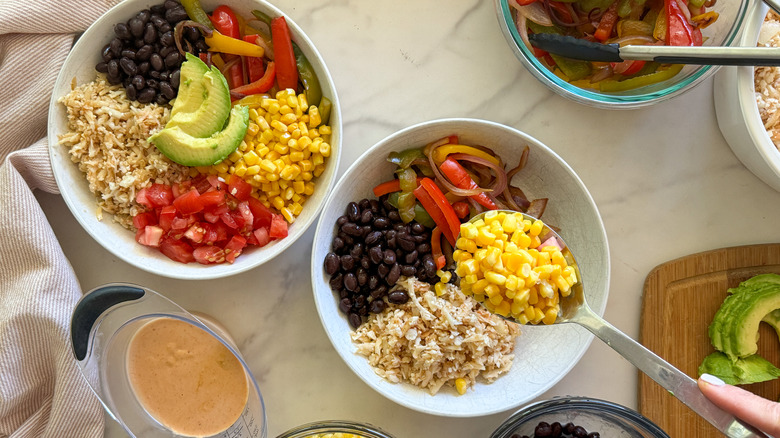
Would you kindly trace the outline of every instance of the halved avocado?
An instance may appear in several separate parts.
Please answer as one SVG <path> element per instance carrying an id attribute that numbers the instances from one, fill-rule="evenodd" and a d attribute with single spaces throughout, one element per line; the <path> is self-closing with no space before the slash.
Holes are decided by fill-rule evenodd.
<path id="1" fill-rule="evenodd" d="M 182 65 L 180 76 L 180 87 L 175 101 L 171 111 L 171 117 L 166 125 L 166 128 L 177 126 L 185 133 L 197 138 L 206 138 L 223 129 L 231 110 L 231 103 L 229 87 L 225 78 L 219 70 L 213 66 L 209 69 L 199 58 L 187 53 L 187 59 Z"/>
<path id="2" fill-rule="evenodd" d="M 780 376 L 780 370 L 771 363 L 762 357 L 756 354 L 732 362 L 724 353 L 718 352 L 713 352 L 705 358 L 698 368 L 699 375 L 705 373 L 717 376 L 726 383 L 733 385 L 741 385 L 773 380 Z"/>
<path id="3" fill-rule="evenodd" d="M 224 129 L 209 137 L 203 138 L 194 137 L 182 130 L 180 126 L 167 127 L 148 138 L 161 152 L 173 161 L 186 166 L 207 166 L 219 163 L 237 148 L 245 136 L 248 125 L 249 116 L 247 106 L 237 105 L 231 109 L 228 124 Z"/>

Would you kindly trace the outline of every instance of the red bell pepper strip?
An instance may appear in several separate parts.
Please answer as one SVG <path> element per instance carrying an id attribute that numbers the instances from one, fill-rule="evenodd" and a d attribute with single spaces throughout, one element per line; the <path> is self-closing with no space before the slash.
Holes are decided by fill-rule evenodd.
<path id="1" fill-rule="evenodd" d="M 459 219 L 464 219 L 468 217 L 470 212 L 468 204 L 462 201 L 460 201 L 453 203 L 452 206 L 456 213 Z"/>
<path id="2" fill-rule="evenodd" d="M 401 191 L 400 183 L 400 179 L 393 179 L 380 184 L 373 188 L 373 192 L 376 197 L 380 197 L 386 194 Z M 416 179 L 418 187 L 423 177 L 417 177 Z"/>
<path id="3" fill-rule="evenodd" d="M 646 62 L 641 60 L 627 60 L 620 62 L 616 62 L 610 63 L 613 69 L 614 73 L 620 74 L 626 76 L 635 74 L 639 72 L 644 66 Z"/>
<path id="4" fill-rule="evenodd" d="M 271 20 L 271 31 L 274 50 L 275 61 L 278 69 L 277 80 L 280 89 L 285 89 L 290 88 L 297 91 L 298 83 L 298 71 L 289 29 L 284 16 L 276 17 Z"/>
<path id="5" fill-rule="evenodd" d="M 273 87 L 276 74 L 275 62 L 269 62 L 262 78 L 249 84 L 241 86 L 231 90 L 239 94 L 248 95 L 264 93 L 271 89 Z"/>
<path id="6" fill-rule="evenodd" d="M 603 15 L 595 32 L 594 31 L 594 36 L 598 41 L 603 42 L 609 39 L 617 22 L 619 17 L 618 15 L 617 8 L 619 1 L 617 0 L 611 4 Z"/>
<path id="7" fill-rule="evenodd" d="M 431 253 L 435 262 L 437 270 L 443 269 L 446 264 L 446 259 L 442 252 L 441 247 L 441 239 L 442 233 L 441 229 L 437 226 L 432 230 L 431 239 Z"/>
<path id="8" fill-rule="evenodd" d="M 219 5 L 213 12 L 209 18 L 214 26 L 221 34 L 235 38 L 240 38 L 240 28 L 238 18 L 232 9 L 225 5 Z"/>
<path id="9" fill-rule="evenodd" d="M 666 41 L 667 45 L 678 46 L 701 46 L 703 39 L 700 29 L 692 26 L 683 12 L 677 0 L 665 0 L 665 10 L 667 21 L 667 30 Z"/>
<path id="10" fill-rule="evenodd" d="M 462 189 L 474 190 L 480 188 L 479 186 L 459 163 L 454 159 L 450 157 L 443 161 L 439 167 L 442 172 L 450 181 L 454 185 Z M 494 210 L 498 208 L 493 201 L 483 192 L 470 197 L 481 205 L 489 209 Z"/>
<path id="11" fill-rule="evenodd" d="M 249 83 L 255 82 L 263 77 L 265 70 L 264 62 L 262 58 L 254 57 L 248 57 L 248 56 L 244 58 Z M 260 37 L 257 35 L 244 35 L 244 40 L 250 43 L 256 44 L 256 40 Z"/>
<path id="12" fill-rule="evenodd" d="M 426 177 L 421 180 L 419 186 L 414 191 L 415 196 L 437 225 L 441 228 L 444 235 L 453 247 L 460 230 L 460 222 L 454 210 L 438 187 L 431 179 Z"/>

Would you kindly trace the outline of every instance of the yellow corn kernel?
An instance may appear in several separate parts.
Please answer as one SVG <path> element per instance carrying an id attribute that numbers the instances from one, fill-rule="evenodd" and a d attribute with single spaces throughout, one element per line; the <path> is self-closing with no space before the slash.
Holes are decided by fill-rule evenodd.
<path id="1" fill-rule="evenodd" d="M 229 168 L 229 164 L 224 161 L 222 161 L 214 166 L 214 169 L 219 173 L 227 173 Z"/>
<path id="2" fill-rule="evenodd" d="M 505 317 L 509 316 L 509 314 L 511 310 L 511 305 L 510 301 L 506 301 L 504 300 L 499 303 L 496 307 L 495 312 L 500 315 Z"/>
<path id="3" fill-rule="evenodd" d="M 257 164 L 260 160 L 259 156 L 253 151 L 251 151 L 246 153 L 242 156 L 245 163 L 250 166 Z"/>
<path id="4" fill-rule="evenodd" d="M 436 295 L 439 296 L 443 295 L 446 289 L 446 283 L 440 281 L 434 285 Z"/>
<path id="5" fill-rule="evenodd" d="M 467 387 L 467 383 L 465 379 L 463 378 L 457 378 L 455 381 L 455 387 L 457 391 L 460 395 L 464 395 L 466 393 Z"/>
<path id="6" fill-rule="evenodd" d="M 260 116 L 256 108 L 250 108 L 248 112 L 249 113 L 249 117 L 252 121 L 256 121 Z"/>
<path id="7" fill-rule="evenodd" d="M 547 325 L 553 324 L 556 320 L 558 315 L 558 308 L 556 307 L 551 307 L 545 310 L 544 318 L 543 316 L 542 321 L 542 322 Z"/>
<path id="8" fill-rule="evenodd" d="M 496 293 L 495 295 L 491 296 L 488 298 L 489 302 L 495 306 L 497 306 L 501 304 L 502 301 L 503 303 L 504 297 L 500 294 Z M 490 285 L 485 289 L 488 290 L 491 285 Z"/>
<path id="9" fill-rule="evenodd" d="M 305 187 L 304 194 L 308 196 L 312 195 L 314 191 L 315 185 L 313 182 L 307 182 L 306 184 L 305 182 Z"/>
<path id="10" fill-rule="evenodd" d="M 271 202 L 274 208 L 278 209 L 276 210 L 281 210 L 285 205 L 285 203 L 284 199 L 279 196 L 275 196 Z"/>
<path id="11" fill-rule="evenodd" d="M 309 127 L 312 128 L 317 127 L 321 122 L 321 118 L 318 107 L 313 105 L 309 107 L 308 116 L 309 114 Z"/>
<path id="12" fill-rule="evenodd" d="M 261 171 L 261 167 L 258 165 L 254 165 L 246 168 L 246 170 L 245 174 L 250 176 L 257 175 Z"/>
<path id="13" fill-rule="evenodd" d="M 484 279 L 479 280 L 473 284 L 472 289 L 475 293 L 483 294 L 485 290 L 486 286 L 490 285 L 489 284 L 488 280 Z"/>
<path id="14" fill-rule="evenodd" d="M 319 127 L 319 134 L 322 135 L 330 135 L 332 132 L 330 126 L 326 125 L 322 125 L 324 126 Z"/>
<path id="15" fill-rule="evenodd" d="M 488 246 L 492 244 L 495 240 L 495 235 L 489 231 L 485 228 L 480 228 L 477 235 L 476 240 L 477 244 L 481 246 Z"/>
<path id="16" fill-rule="evenodd" d="M 297 201 L 292 204 L 291 210 L 293 214 L 293 215 L 297 216 L 301 214 L 303 208 L 302 204 Z"/>
<path id="17" fill-rule="evenodd" d="M 499 286 L 503 286 L 505 284 L 507 277 L 499 273 L 491 271 L 490 271 L 486 273 L 485 274 L 485 279 L 489 281 L 489 282 Z"/>
<path id="18" fill-rule="evenodd" d="M 238 162 L 243 156 L 238 150 L 234 151 L 228 156 L 228 158 L 229 160 L 234 163 Z"/>
<path id="19" fill-rule="evenodd" d="M 252 122 L 248 123 L 248 124 L 246 133 L 251 136 L 253 137 L 258 133 L 260 129 L 258 125 Z"/>
<path id="20" fill-rule="evenodd" d="M 321 144 L 320 142 L 319 153 L 324 157 L 329 157 L 331 152 L 331 149 L 330 144 L 326 142 L 322 142 Z"/>

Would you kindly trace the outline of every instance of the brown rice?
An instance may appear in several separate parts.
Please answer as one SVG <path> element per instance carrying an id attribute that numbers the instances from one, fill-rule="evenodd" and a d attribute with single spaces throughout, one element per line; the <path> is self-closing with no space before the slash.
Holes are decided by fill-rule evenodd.
<path id="1" fill-rule="evenodd" d="M 755 67 L 755 92 L 758 109 L 764 126 L 775 145 L 780 149 L 780 67 Z M 780 15 L 770 10 L 765 19 L 758 40 L 758 46 L 780 47 Z"/>
<path id="2" fill-rule="evenodd" d="M 352 333 L 352 339 L 357 345 L 357 352 L 367 358 L 377 374 L 393 383 L 407 382 L 428 390 L 430 394 L 436 394 L 444 385 L 455 386 L 456 379 L 464 379 L 467 387 L 473 386 L 477 378 L 490 383 L 509 370 L 513 364 L 515 340 L 519 333 L 517 326 L 489 313 L 472 298 L 465 295 L 455 286 L 448 284 L 442 296 L 436 296 L 430 285 L 413 278 L 402 278 L 397 284 L 408 292 L 410 299 L 406 304 L 386 308 L 382 313 L 370 315 L 367 321 Z"/>
<path id="3" fill-rule="evenodd" d="M 142 104 L 128 99 L 122 85 L 109 85 L 103 75 L 98 75 L 96 80 L 77 87 L 74 80 L 71 93 L 58 100 L 67 107 L 69 132 L 59 137 L 60 143 L 68 147 L 71 159 L 85 175 L 91 192 L 97 196 L 97 215 L 100 220 L 104 211 L 113 215 L 113 220 L 127 228 L 132 229 L 132 216 L 142 209 L 135 201 L 136 193 L 154 183 L 170 184 L 181 181 L 188 176 L 188 168 L 172 162 L 145 140 L 152 134 L 163 127 L 169 118 L 169 108 L 155 104 Z"/>

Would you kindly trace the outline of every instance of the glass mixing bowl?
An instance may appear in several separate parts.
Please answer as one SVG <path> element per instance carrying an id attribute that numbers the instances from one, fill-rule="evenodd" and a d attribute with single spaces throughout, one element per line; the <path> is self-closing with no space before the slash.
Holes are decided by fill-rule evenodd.
<path id="1" fill-rule="evenodd" d="M 670 438 L 667 434 L 652 422 L 634 410 L 608 401 L 583 397 L 557 397 L 552 399 L 531 404 L 514 413 L 494 431 L 490 438 L 506 438 L 527 436 L 532 437 L 535 428 L 541 421 L 550 424 L 557 422 L 563 425 L 570 423 L 585 428 L 588 433 L 598 432 L 601 437 L 618 438 Z"/>
<path id="2" fill-rule="evenodd" d="M 296 427 L 284 433 L 276 438 L 330 438 L 331 434 L 347 434 L 345 435 L 335 435 L 340 437 L 361 438 L 393 438 L 392 436 L 374 426 L 367 424 L 348 421 L 320 421 L 306 424 Z"/>
<path id="3" fill-rule="evenodd" d="M 509 0 L 494 0 L 500 28 L 514 54 L 531 73 L 537 79 L 555 92 L 576 102 L 594 107 L 610 109 L 631 109 L 658 103 L 679 95 L 691 89 L 714 73 L 718 67 L 689 65 L 684 67 L 680 73 L 665 81 L 622 92 L 609 93 L 577 87 L 562 79 L 540 62 L 530 49 L 524 43 L 518 31 Z M 703 45 L 716 46 L 726 46 L 737 45 L 739 41 L 737 37 L 745 19 L 749 4 L 754 0 L 718 0 L 710 10 L 719 13 L 719 19 L 702 31 L 705 40 Z"/>

